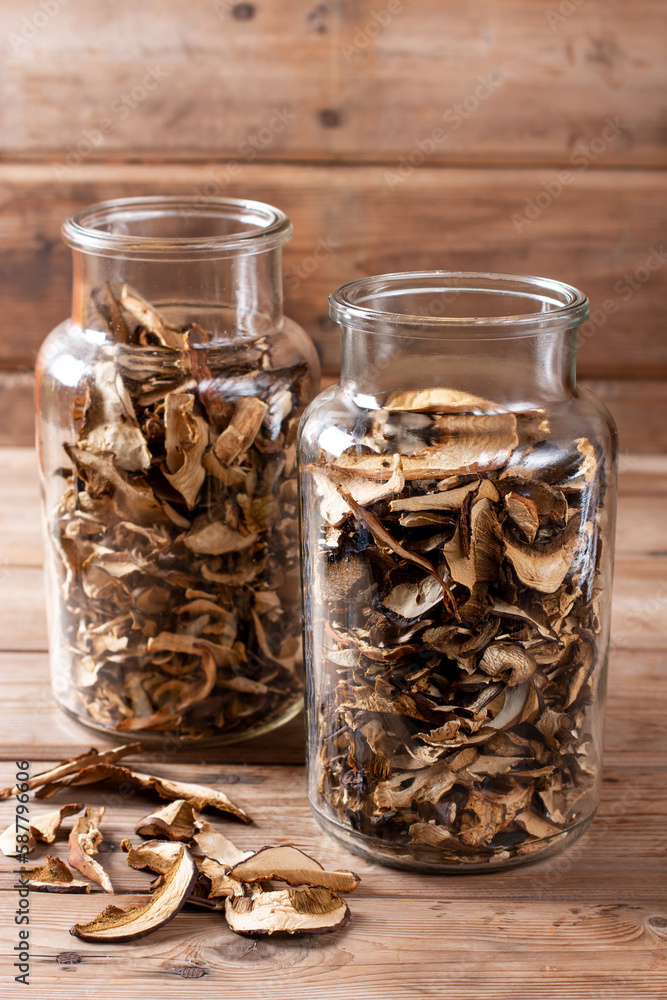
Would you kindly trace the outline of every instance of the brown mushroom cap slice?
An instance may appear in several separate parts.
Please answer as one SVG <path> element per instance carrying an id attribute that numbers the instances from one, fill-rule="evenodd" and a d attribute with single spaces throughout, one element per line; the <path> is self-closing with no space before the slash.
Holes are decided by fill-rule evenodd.
<path id="1" fill-rule="evenodd" d="M 17 828 L 17 823 L 15 819 L 4 831 L 0 837 L 0 850 L 7 857 L 15 857 L 24 855 L 33 851 L 36 845 L 36 840 L 29 824 L 24 827 Z M 28 836 L 27 841 L 22 842 L 18 840 L 19 836 Z"/>
<path id="2" fill-rule="evenodd" d="M 49 812 L 32 817 L 31 816 L 30 823 L 31 832 L 36 840 L 45 843 L 53 843 L 56 837 L 56 834 L 61 825 L 63 819 L 79 812 L 84 808 L 84 805 L 79 803 L 69 803 Z"/>
<path id="3" fill-rule="evenodd" d="M 204 821 L 199 823 L 199 828 L 192 838 L 193 842 L 191 849 L 194 854 L 209 858 L 224 866 L 233 866 L 252 857 L 254 852 L 250 851 L 246 852 L 241 850 L 227 838 L 213 827 L 210 823 Z"/>
<path id="4" fill-rule="evenodd" d="M 121 849 L 127 853 L 126 861 L 127 865 L 138 870 L 148 869 L 157 874 L 166 874 L 180 854 L 181 843 L 177 841 L 151 840 L 134 847 L 128 839 L 124 839 L 121 843 Z"/>
<path id="5" fill-rule="evenodd" d="M 529 680 L 535 672 L 537 665 L 536 660 L 524 649 L 519 645 L 508 643 L 498 642 L 488 646 L 479 662 L 479 667 L 483 672 L 492 677 L 497 677 L 503 674 L 507 674 L 506 684 L 511 687 Z"/>
<path id="6" fill-rule="evenodd" d="M 319 862 L 295 847 L 289 846 L 263 847 L 248 859 L 240 862 L 229 869 L 227 873 L 229 877 L 240 882 L 250 883 L 273 880 L 284 881 L 293 886 L 302 885 L 318 886 L 338 892 L 352 892 L 360 882 L 359 876 L 349 871 L 326 871 Z"/>
<path id="7" fill-rule="evenodd" d="M 76 924 L 71 928 L 70 933 L 84 940 L 95 942 L 107 941 L 113 943 L 129 941 L 144 936 L 164 925 L 178 913 L 186 901 L 196 882 L 199 874 L 194 859 L 183 844 L 177 857 L 165 875 L 162 884 L 147 903 L 137 905 L 124 910 L 113 905 L 108 906 L 94 919 L 86 924 Z"/>
<path id="8" fill-rule="evenodd" d="M 277 933 L 296 935 L 316 934 L 333 931 L 343 927 L 349 922 L 350 912 L 347 904 L 330 890 L 319 887 L 261 892 L 253 896 L 234 896 L 226 898 L 225 913 L 230 929 L 239 935 L 269 935 Z"/>
<path id="9" fill-rule="evenodd" d="M 442 387 L 434 387 L 428 389 L 404 391 L 393 394 L 386 403 L 384 408 L 390 411 L 399 411 L 441 413 L 458 413 L 481 414 L 508 412 L 503 408 L 494 402 L 463 391 Z"/>
<path id="10" fill-rule="evenodd" d="M 560 587 L 571 568 L 574 557 L 583 538 L 579 531 L 580 519 L 578 513 L 569 520 L 564 530 L 544 548 L 532 547 L 511 538 L 504 534 L 505 553 L 522 583 L 543 593 L 552 594 Z"/>
<path id="11" fill-rule="evenodd" d="M 135 827 L 135 832 L 145 837 L 166 837 L 172 841 L 191 841 L 197 827 L 198 811 L 191 801 L 183 799 L 176 799 L 166 805 L 152 812 L 137 823 Z"/>
<path id="12" fill-rule="evenodd" d="M 30 869 L 21 867 L 21 875 L 27 877 L 27 881 L 22 880 L 22 884 L 31 889 L 39 891 L 46 891 L 62 893 L 89 893 L 91 889 L 90 883 L 75 879 L 66 864 L 58 858 L 47 855 L 45 863 L 38 867 Z"/>
<path id="13" fill-rule="evenodd" d="M 250 818 L 241 808 L 237 806 L 221 791 L 198 784 L 176 781 L 132 770 L 118 764 L 98 764 L 85 768 L 77 774 L 51 784 L 37 793 L 37 797 L 49 797 L 61 788 L 73 785 L 88 784 L 109 780 L 115 780 L 145 790 L 153 790 L 161 797 L 167 799 L 188 799 L 197 810 L 209 807 L 230 814 L 247 823 L 252 822 Z"/>
<path id="14" fill-rule="evenodd" d="M 130 743 L 105 751 L 99 751 L 94 748 L 63 762 L 45 771 L 34 775 L 26 782 L 29 790 L 55 782 L 66 776 L 80 771 L 84 768 L 95 763 L 112 763 L 126 756 L 139 753 L 143 750 L 143 746 L 140 742 Z M 22 791 L 16 785 L 0 791 L 0 800 L 4 800 Z"/>
<path id="15" fill-rule="evenodd" d="M 537 506 L 533 501 L 514 492 L 511 492 L 505 496 L 505 505 L 508 515 L 529 543 L 533 542 L 539 527 L 539 512 Z"/>
<path id="16" fill-rule="evenodd" d="M 98 862 L 92 856 L 98 853 L 98 846 L 103 838 L 99 827 L 106 808 L 102 806 L 97 808 L 88 807 L 84 816 L 78 818 L 69 837 L 70 849 L 68 859 L 70 865 L 88 878 L 97 883 L 108 893 L 114 892 L 109 876 Z"/>

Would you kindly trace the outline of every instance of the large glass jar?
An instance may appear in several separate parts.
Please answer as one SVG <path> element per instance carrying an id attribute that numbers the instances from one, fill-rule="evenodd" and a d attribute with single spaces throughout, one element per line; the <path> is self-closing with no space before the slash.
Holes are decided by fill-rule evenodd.
<path id="1" fill-rule="evenodd" d="M 373 277 L 342 286 L 330 298 L 331 314 L 342 330 L 341 382 L 320 394 L 303 416 L 299 446 L 306 646 L 309 796 L 318 823 L 352 850 L 390 864 L 429 871 L 484 871 L 543 858 L 575 840 L 591 822 L 598 802 L 614 541 L 616 433 L 609 413 L 592 394 L 575 386 L 576 327 L 588 317 L 588 300 L 578 290 L 554 281 L 497 274 L 426 272 Z"/>
<path id="2" fill-rule="evenodd" d="M 44 502 L 51 663 L 54 693 L 62 706 L 84 723 L 97 728 L 152 738 L 233 742 L 276 727 L 298 712 L 302 703 L 299 571 L 295 439 L 299 416 L 318 388 L 319 372 L 315 349 L 301 328 L 282 316 L 281 252 L 292 228 L 285 214 L 262 202 L 151 196 L 111 201 L 79 210 L 65 222 L 62 233 L 74 256 L 73 313 L 45 341 L 37 365 L 38 433 Z"/>

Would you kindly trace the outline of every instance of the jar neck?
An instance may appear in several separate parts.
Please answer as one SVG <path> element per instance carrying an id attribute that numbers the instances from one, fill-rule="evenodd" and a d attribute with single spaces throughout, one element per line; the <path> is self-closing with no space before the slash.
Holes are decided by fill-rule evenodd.
<path id="1" fill-rule="evenodd" d="M 174 326 L 197 324 L 210 334 L 212 343 L 263 336 L 281 328 L 283 318 L 282 247 L 278 246 L 255 253 L 240 253 L 202 259 L 140 259 L 118 255 L 106 256 L 73 250 L 73 287 L 72 320 L 83 329 L 102 330 L 113 336 L 95 304 L 106 288 L 119 301 L 125 287 L 151 304 Z"/>
<path id="2" fill-rule="evenodd" d="M 439 386 L 465 391 L 516 410 L 529 408 L 569 398 L 576 389 L 576 351 L 577 329 L 544 330 L 534 335 L 515 337 L 500 334 L 487 338 L 440 339 L 436 336 L 421 337 L 411 329 L 401 330 L 394 327 L 390 332 L 372 331 L 352 325 L 342 325 L 341 330 L 341 385 L 344 391 L 355 396 L 365 396 L 381 405 L 391 393 L 408 389 L 425 389 Z"/>

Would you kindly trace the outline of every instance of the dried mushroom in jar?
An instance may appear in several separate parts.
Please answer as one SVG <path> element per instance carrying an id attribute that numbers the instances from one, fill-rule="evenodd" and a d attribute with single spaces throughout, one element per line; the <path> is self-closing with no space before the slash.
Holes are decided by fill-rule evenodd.
<path id="1" fill-rule="evenodd" d="M 313 802 L 338 830 L 362 836 L 388 854 L 425 863 L 485 865 L 539 850 L 544 842 L 588 820 L 594 808 L 598 766 L 594 753 L 591 711 L 600 675 L 596 641 L 600 633 L 599 520 L 605 485 L 598 446 L 584 437 L 574 440 L 568 453 L 550 441 L 550 426 L 544 411 L 514 412 L 492 402 L 444 387 L 391 396 L 381 409 L 365 411 L 337 454 L 323 451 L 305 470 L 306 499 L 319 523 L 318 549 L 311 557 L 310 610 L 317 701 L 311 738 L 315 746 Z"/>
<path id="2" fill-rule="evenodd" d="M 234 740 L 273 725 L 297 708 L 301 695 L 300 605 L 296 505 L 295 434 L 300 413 L 312 393 L 310 369 L 270 335 L 235 336 L 221 343 L 197 323 L 174 324 L 126 285 L 114 290 L 108 286 L 95 290 L 91 306 L 112 336 L 77 389 L 72 417 L 76 437 L 63 445 L 71 467 L 59 470 L 67 483 L 49 523 L 59 571 L 62 644 L 60 662 L 71 688 L 60 696 L 69 709 L 93 725 L 126 733 L 172 731 L 187 739 Z"/>

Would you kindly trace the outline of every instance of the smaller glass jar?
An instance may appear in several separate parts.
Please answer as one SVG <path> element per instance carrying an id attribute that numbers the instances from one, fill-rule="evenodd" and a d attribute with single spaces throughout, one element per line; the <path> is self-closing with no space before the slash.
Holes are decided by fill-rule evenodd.
<path id="1" fill-rule="evenodd" d="M 315 348 L 300 327 L 283 317 L 281 255 L 292 228 L 285 214 L 266 204 L 228 199 L 154 197 L 112 200 L 80 210 L 65 222 L 62 233 L 74 256 L 73 313 L 44 342 L 37 365 L 38 433 L 44 504 L 51 665 L 54 694 L 63 707 L 86 725 L 155 742 L 164 738 L 224 743 L 252 737 L 294 717 L 302 705 L 301 621 L 295 441 L 299 417 L 320 383 Z"/>
<path id="2" fill-rule="evenodd" d="M 320 394 L 303 415 L 299 443 L 307 700 L 309 798 L 318 823 L 352 850 L 389 864 L 435 872 L 483 871 L 545 858 L 580 836 L 595 814 L 599 793 L 614 538 L 616 434 L 611 417 L 594 395 L 575 386 L 576 327 L 589 315 L 585 295 L 556 281 L 507 275 L 427 272 L 372 277 L 343 286 L 330 297 L 331 315 L 342 330 L 341 382 Z"/>

